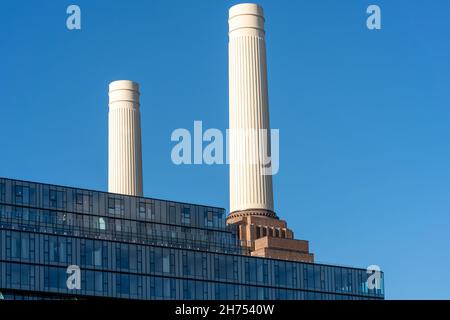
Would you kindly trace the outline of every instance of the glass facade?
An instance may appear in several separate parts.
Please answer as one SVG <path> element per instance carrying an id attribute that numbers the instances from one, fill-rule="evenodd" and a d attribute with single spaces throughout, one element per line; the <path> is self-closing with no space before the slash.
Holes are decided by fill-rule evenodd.
<path id="1" fill-rule="evenodd" d="M 354 268 L 252 257 L 237 239 L 235 228 L 225 225 L 225 209 L 161 200 L 126 196 L 101 192 L 6 179 L 0 179 L 0 299 L 45 299 L 102 297 L 136 299 L 356 299 L 384 299 L 383 273 L 378 289 L 369 289 L 367 270 Z M 67 267 L 77 265 L 80 271 L 80 288 L 69 288 L 68 279 L 71 275 Z"/>

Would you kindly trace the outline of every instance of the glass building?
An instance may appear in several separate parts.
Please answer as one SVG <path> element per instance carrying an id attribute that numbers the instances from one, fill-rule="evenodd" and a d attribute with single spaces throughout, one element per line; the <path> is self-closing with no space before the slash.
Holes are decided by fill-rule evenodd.
<path id="1" fill-rule="evenodd" d="M 329 300 L 344 299 L 384 299 L 383 272 L 377 289 L 369 289 L 367 271 L 363 269 L 253 257 L 239 241 L 234 228 L 225 224 L 225 209 L 161 200 L 128 196 L 74 188 L 0 178 L 0 299 L 82 299 L 92 297 L 139 299 L 321 299 Z M 69 266 L 79 268 L 80 282 L 78 287 L 74 288 L 68 285 L 68 279 L 73 275 Z"/>

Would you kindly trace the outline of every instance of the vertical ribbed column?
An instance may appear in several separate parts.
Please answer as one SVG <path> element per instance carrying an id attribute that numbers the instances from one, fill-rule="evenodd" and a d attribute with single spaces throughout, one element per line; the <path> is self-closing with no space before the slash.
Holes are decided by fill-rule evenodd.
<path id="1" fill-rule="evenodd" d="M 270 139 L 266 138 L 264 143 L 263 134 L 270 138 L 266 58 L 264 23 L 263 9 L 258 4 L 237 4 L 229 9 L 229 127 L 230 193 L 230 214 L 229 218 L 237 215 L 263 215 L 275 217 L 273 201 L 272 175 L 264 175 L 261 153 L 270 155 Z"/>
<path id="2" fill-rule="evenodd" d="M 108 192 L 137 196 L 143 196 L 142 165 L 141 136 L 140 110 L 139 97 L 139 85 L 133 81 L 125 80 L 110 82 L 109 89 L 109 137 L 108 146 L 109 150 L 108 169 Z"/>

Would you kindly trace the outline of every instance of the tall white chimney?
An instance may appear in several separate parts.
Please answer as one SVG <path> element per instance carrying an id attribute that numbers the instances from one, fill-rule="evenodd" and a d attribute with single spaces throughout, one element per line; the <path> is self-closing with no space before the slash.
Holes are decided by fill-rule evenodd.
<path id="1" fill-rule="evenodd" d="M 266 145 L 262 143 L 259 134 L 264 128 L 270 137 L 266 57 L 266 53 L 263 9 L 258 4 L 243 3 L 231 7 L 229 11 L 229 123 L 230 130 L 229 145 L 230 175 L 230 209 L 229 222 L 238 216 L 255 215 L 276 218 L 273 201 L 272 175 L 263 175 L 263 169 L 260 158 L 260 153 L 270 154 L 270 143 Z M 261 149 L 266 148 L 268 152 Z"/>
<path id="2" fill-rule="evenodd" d="M 109 83 L 109 137 L 108 146 L 109 150 L 108 171 L 108 192 L 136 196 L 143 196 L 142 160 L 141 141 L 141 123 L 140 118 L 139 87 L 138 83 L 128 80 L 120 80 Z"/>

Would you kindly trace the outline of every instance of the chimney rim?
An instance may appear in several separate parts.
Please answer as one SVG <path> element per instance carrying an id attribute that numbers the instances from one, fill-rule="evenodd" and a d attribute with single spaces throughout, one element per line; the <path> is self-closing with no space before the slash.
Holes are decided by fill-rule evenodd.
<path id="1" fill-rule="evenodd" d="M 127 90 L 134 91 L 138 93 L 140 88 L 138 83 L 132 80 L 116 80 L 109 83 L 109 92 L 115 91 L 118 90 Z"/>
<path id="2" fill-rule="evenodd" d="M 252 15 L 260 17 L 264 20 L 264 12 L 262 6 L 256 3 L 240 3 L 230 7 L 229 12 L 229 20 L 236 17 L 236 16 L 245 15 Z"/>

